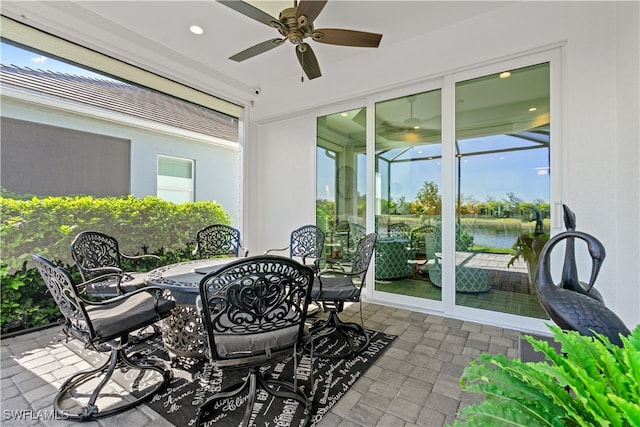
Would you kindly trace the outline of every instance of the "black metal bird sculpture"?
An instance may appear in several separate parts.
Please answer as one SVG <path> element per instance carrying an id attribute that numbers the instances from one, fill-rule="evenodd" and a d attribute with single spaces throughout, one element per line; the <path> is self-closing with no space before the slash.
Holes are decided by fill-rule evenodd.
<path id="1" fill-rule="evenodd" d="M 586 242 L 592 261 L 591 275 L 589 283 L 595 282 L 605 256 L 605 249 L 601 242 L 593 236 L 584 232 L 572 231 L 565 231 L 554 236 L 545 244 L 540 255 L 535 281 L 537 294 L 541 304 L 552 320 L 562 329 L 578 331 L 582 335 L 593 336 L 594 332 L 604 335 L 615 345 L 622 346 L 620 335 L 626 336 L 630 334 L 629 330 L 621 319 L 601 302 L 582 293 L 560 287 L 554 283 L 551 275 L 550 254 L 553 248 L 561 241 L 565 239 L 578 238 Z"/>
<path id="2" fill-rule="evenodd" d="M 597 289 L 594 287 L 595 283 L 591 281 L 587 283 L 580 282 L 579 280 L 575 256 L 575 238 L 568 238 L 565 247 L 565 256 L 561 278 L 561 287 L 567 289 L 584 294 L 604 303 L 603 298 Z M 565 227 L 567 231 L 576 231 L 576 218 L 575 214 L 567 205 L 563 204 L 564 218 Z"/>

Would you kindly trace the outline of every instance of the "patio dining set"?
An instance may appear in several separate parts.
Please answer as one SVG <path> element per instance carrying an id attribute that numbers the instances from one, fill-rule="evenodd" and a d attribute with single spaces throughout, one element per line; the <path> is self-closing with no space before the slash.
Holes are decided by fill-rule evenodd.
<path id="1" fill-rule="evenodd" d="M 80 340 L 87 348 L 110 355 L 101 366 L 75 373 L 62 384 L 54 399 L 54 410 L 70 420 L 89 421 L 121 413 L 150 400 L 165 389 L 173 377 L 173 361 L 180 357 L 204 360 L 223 371 L 243 369 L 246 374 L 239 383 L 213 394 L 198 410 L 197 425 L 203 425 L 225 401 L 231 401 L 249 390 L 241 425 L 249 425 L 260 390 L 280 399 L 293 399 L 304 409 L 300 425 L 308 425 L 313 415 L 311 388 L 300 387 L 296 378 L 274 378 L 263 373 L 265 368 L 293 356 L 294 366 L 301 355 L 317 358 L 351 359 L 364 351 L 369 344 L 369 333 L 362 322 L 343 322 L 339 316 L 347 303 L 359 302 L 361 289 L 374 252 L 377 236 L 372 232 L 357 242 L 350 266 L 332 258 L 323 258 L 324 232 L 314 225 L 300 227 L 291 233 L 289 246 L 252 257 L 242 245 L 239 231 L 225 224 L 215 224 L 197 231 L 193 260 L 162 266 L 145 273 L 123 272 L 122 259 L 137 260 L 120 252 L 116 238 L 94 231 L 85 231 L 77 235 L 70 247 L 83 281 L 78 284 L 65 269 L 36 254 L 31 257 L 64 317 L 63 330 L 67 336 Z M 132 349 L 141 332 L 150 329 L 153 335 L 161 334 L 163 344 L 170 358 L 169 363 Z M 129 395 L 116 400 L 107 385 L 120 369 L 131 382 Z M 331 346 L 325 351 L 317 351 L 316 343 L 334 336 L 342 345 Z M 329 315 L 313 320 L 309 307 L 313 302 Z M 287 256 L 274 253 L 288 251 Z"/>

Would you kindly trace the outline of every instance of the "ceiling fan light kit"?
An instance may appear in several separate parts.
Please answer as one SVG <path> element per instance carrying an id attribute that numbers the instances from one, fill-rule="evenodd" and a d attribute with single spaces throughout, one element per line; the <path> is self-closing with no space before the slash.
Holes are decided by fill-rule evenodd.
<path id="1" fill-rule="evenodd" d="M 259 9 L 243 1 L 231 0 L 219 0 L 217 1 L 244 15 L 257 21 L 274 28 L 279 32 L 282 38 L 267 40 L 242 51 L 228 58 L 240 62 L 272 49 L 281 45 L 287 40 L 295 46 L 296 55 L 303 70 L 309 80 L 314 79 L 321 76 L 320 68 L 316 57 L 310 45 L 304 39 L 310 39 L 316 42 L 334 45 L 377 48 L 382 38 L 381 34 L 342 29 L 324 28 L 315 30 L 313 23 L 326 4 L 328 0 L 308 0 L 294 1 L 294 6 L 281 11 L 278 19 Z"/>

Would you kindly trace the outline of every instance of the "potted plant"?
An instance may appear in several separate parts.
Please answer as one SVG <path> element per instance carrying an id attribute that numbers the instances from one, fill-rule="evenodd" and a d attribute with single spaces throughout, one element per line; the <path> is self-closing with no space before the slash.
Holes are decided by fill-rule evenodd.
<path id="1" fill-rule="evenodd" d="M 561 346 L 560 353 L 547 342 L 524 336 L 536 351 L 544 353 L 546 360 L 542 362 L 523 362 L 518 359 L 510 359 L 503 355 L 482 354 L 465 369 L 460 382 L 466 391 L 484 394 L 484 401 L 467 406 L 460 411 L 454 426 L 568 426 L 640 426 L 640 325 L 626 337 L 621 337 L 623 345 L 619 347 L 613 344 L 605 337 L 599 334 L 594 337 L 581 335 L 575 331 L 565 331 L 556 326 L 549 326 L 555 339 Z"/>
<path id="2" fill-rule="evenodd" d="M 545 233 L 543 227 L 542 216 L 540 212 L 536 210 L 535 217 L 532 221 L 536 221 L 536 225 L 533 233 L 527 233 L 519 235 L 512 248 L 516 251 L 506 266 L 511 267 L 522 256 L 527 265 L 530 286 L 534 286 L 535 275 L 539 256 L 545 243 L 549 240 L 549 235 Z"/>

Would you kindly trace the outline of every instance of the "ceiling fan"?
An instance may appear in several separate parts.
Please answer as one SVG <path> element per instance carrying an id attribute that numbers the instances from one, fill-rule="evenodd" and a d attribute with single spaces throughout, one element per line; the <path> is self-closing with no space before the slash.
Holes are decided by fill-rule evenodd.
<path id="1" fill-rule="evenodd" d="M 328 0 L 294 0 L 294 6 L 281 11 L 277 19 L 269 14 L 245 2 L 236 0 L 218 0 L 219 2 L 248 17 L 276 29 L 282 37 L 265 41 L 248 48 L 228 58 L 240 62 L 272 49 L 283 44 L 287 39 L 293 44 L 300 64 L 304 72 L 310 80 L 321 76 L 320 66 L 310 45 L 303 40 L 308 38 L 320 43 L 336 45 L 360 47 L 378 47 L 383 35 L 353 30 L 328 28 L 314 29 L 313 23 L 326 4 Z"/>
<path id="2" fill-rule="evenodd" d="M 421 119 L 415 116 L 413 108 L 417 99 L 417 95 L 410 95 L 405 98 L 409 105 L 409 117 L 401 121 L 395 121 L 383 119 L 376 114 L 376 134 L 390 141 L 419 142 L 428 142 L 439 138 L 441 133 L 440 126 L 440 117 L 438 116 L 428 119 Z M 354 116 L 352 120 L 364 127 L 366 124 L 366 110 L 362 109 L 359 113 Z M 394 109 L 398 108 L 400 104 L 394 103 Z M 429 128 L 424 126 L 429 124 Z"/>
<path id="3" fill-rule="evenodd" d="M 392 140 L 415 142 L 424 142 L 435 136 L 439 136 L 441 132 L 439 128 L 425 128 L 424 125 L 427 121 L 413 116 L 413 105 L 416 101 L 417 95 L 411 95 L 406 97 L 407 102 L 409 102 L 409 117 L 400 122 L 388 121 L 383 121 L 377 124 L 377 134 L 387 139 Z"/>

